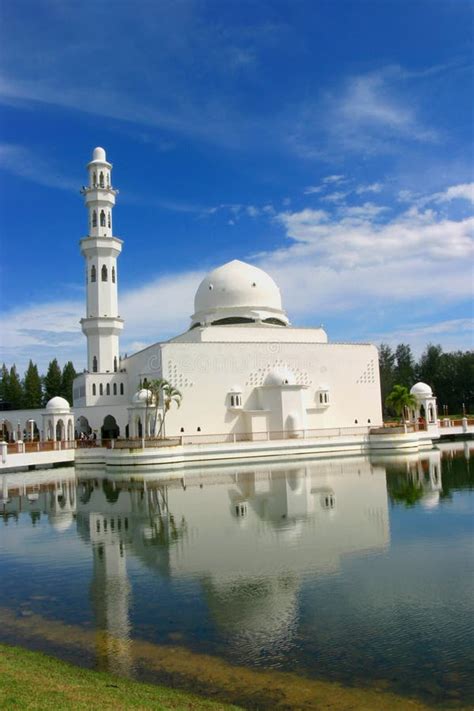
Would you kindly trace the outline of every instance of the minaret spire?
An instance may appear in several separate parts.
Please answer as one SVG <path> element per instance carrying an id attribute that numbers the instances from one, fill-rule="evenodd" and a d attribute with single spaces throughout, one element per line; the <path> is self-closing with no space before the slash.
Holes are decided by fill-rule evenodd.
<path id="1" fill-rule="evenodd" d="M 87 309 L 85 318 L 81 319 L 82 329 L 87 338 L 88 350 L 88 371 L 97 373 L 116 372 L 119 366 L 119 334 L 123 327 L 123 321 L 118 314 L 118 283 L 117 260 L 122 248 L 122 241 L 112 235 L 112 212 L 118 191 L 112 187 L 111 175 L 112 164 L 107 162 L 105 150 L 97 146 L 93 152 L 92 159 L 87 166 L 89 178 L 88 185 L 82 188 L 88 215 L 88 236 L 80 241 L 81 252 L 85 259 L 86 267 Z"/>

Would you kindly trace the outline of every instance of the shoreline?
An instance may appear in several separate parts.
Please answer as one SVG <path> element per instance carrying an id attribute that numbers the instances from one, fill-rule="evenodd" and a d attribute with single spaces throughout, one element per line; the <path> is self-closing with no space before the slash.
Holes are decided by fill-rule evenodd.
<path id="1" fill-rule="evenodd" d="M 345 686 L 338 682 L 300 676 L 292 672 L 237 666 L 219 657 L 193 651 L 174 642 L 170 644 L 157 644 L 139 639 L 129 640 L 125 651 L 122 640 L 112 638 L 109 634 L 33 614 L 21 619 L 10 608 L 0 608 L 0 626 L 15 643 L 24 645 L 18 653 L 26 658 L 33 653 L 25 650 L 28 645 L 47 651 L 44 657 L 53 650 L 53 655 L 63 655 L 75 661 L 96 660 L 101 657 L 103 663 L 115 663 L 114 655 L 109 657 L 112 651 L 125 654 L 133 669 L 142 671 L 148 686 L 153 677 L 165 680 L 165 686 L 170 683 L 188 691 L 192 695 L 197 693 L 220 704 L 222 709 L 241 707 L 251 709 L 312 709 L 338 711 L 349 711 L 355 709 L 362 711 L 424 711 L 440 707 L 433 700 L 432 704 L 410 696 L 403 696 L 389 689 L 383 680 L 372 686 Z M 110 675 L 116 685 L 128 684 L 129 680 L 123 677 Z M 451 703 L 450 708 L 461 710 L 471 707 Z M 73 664 L 69 668 L 82 674 L 84 669 Z M 35 695 L 40 694 L 41 678 L 35 688 Z M 207 708 L 187 705 L 170 708 Z M 138 708 L 160 708 L 156 704 L 152 706 L 142 705 Z M 137 708 L 131 705 L 116 706 L 112 708 Z M 44 705 L 22 708 L 43 709 Z M 0 645 L 0 669 L 2 658 L 2 645 Z M 61 661 L 62 669 L 68 663 Z M 98 672 L 88 671 L 93 675 Z M 70 708 L 81 708 L 76 705 Z"/>

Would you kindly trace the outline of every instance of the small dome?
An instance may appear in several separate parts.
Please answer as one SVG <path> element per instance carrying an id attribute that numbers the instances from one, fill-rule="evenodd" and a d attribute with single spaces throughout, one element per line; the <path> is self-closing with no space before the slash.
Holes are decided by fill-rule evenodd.
<path id="1" fill-rule="evenodd" d="M 287 368 L 278 368 L 269 372 L 264 381 L 264 386 L 296 385 L 296 378 L 293 372 Z"/>
<path id="2" fill-rule="evenodd" d="M 418 382 L 411 388 L 410 393 L 416 397 L 432 397 L 433 394 L 430 386 L 422 382 Z"/>
<path id="3" fill-rule="evenodd" d="M 143 406 L 152 404 L 153 396 L 151 391 L 143 388 L 136 392 L 132 399 L 132 403 L 138 405 L 143 405 Z"/>
<path id="4" fill-rule="evenodd" d="M 106 154 L 105 150 L 101 147 L 95 147 L 93 151 L 92 160 L 95 161 L 99 161 L 106 162 Z"/>
<path id="5" fill-rule="evenodd" d="M 61 410 L 70 410 L 70 406 L 68 402 L 65 398 L 58 396 L 54 396 L 56 397 L 51 398 L 46 405 L 46 409 L 49 411 Z"/>
<path id="6" fill-rule="evenodd" d="M 288 324 L 288 319 L 282 307 L 282 302 L 279 288 L 268 274 L 259 268 L 238 260 L 233 260 L 213 270 L 203 279 L 196 292 L 194 305 L 195 313 L 192 318 L 193 323 L 231 323 L 259 321 L 270 319 L 280 325 L 284 326 Z"/>

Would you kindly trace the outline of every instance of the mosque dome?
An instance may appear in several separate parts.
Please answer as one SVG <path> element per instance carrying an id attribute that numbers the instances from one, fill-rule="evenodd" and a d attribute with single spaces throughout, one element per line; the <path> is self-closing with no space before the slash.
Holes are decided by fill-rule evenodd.
<path id="1" fill-rule="evenodd" d="M 290 369 L 282 367 L 284 368 L 276 368 L 269 372 L 264 381 L 264 386 L 296 385 L 296 378 L 293 372 Z"/>
<path id="2" fill-rule="evenodd" d="M 432 397 L 433 394 L 430 386 L 422 382 L 418 382 L 411 388 L 410 393 L 416 397 Z"/>
<path id="3" fill-rule="evenodd" d="M 59 396 L 55 396 L 48 401 L 46 405 L 46 410 L 51 411 L 57 411 L 70 410 L 70 405 L 66 399 Z"/>
<path id="4" fill-rule="evenodd" d="M 151 391 L 147 389 L 143 388 L 134 394 L 132 399 L 132 403 L 136 405 L 143 405 L 143 406 L 151 404 L 153 399 L 153 395 Z"/>
<path id="5" fill-rule="evenodd" d="M 287 316 L 283 310 L 280 290 L 271 277 L 264 271 L 254 266 L 238 260 L 233 260 L 213 270 L 203 279 L 196 292 L 194 305 L 196 310 L 192 318 L 192 325 L 221 325 L 261 321 L 275 325 L 287 326 L 289 322 Z"/>

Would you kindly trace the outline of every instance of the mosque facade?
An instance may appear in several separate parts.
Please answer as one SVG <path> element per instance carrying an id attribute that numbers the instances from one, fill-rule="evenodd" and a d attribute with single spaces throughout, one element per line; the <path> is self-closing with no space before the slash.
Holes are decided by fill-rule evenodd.
<path id="1" fill-rule="evenodd" d="M 302 328 L 291 325 L 283 306 L 279 288 L 268 274 L 256 267 L 236 259 L 211 271 L 197 288 L 189 330 L 165 342 L 159 342 L 125 358 L 120 356 L 119 337 L 124 325 L 119 310 L 117 261 L 122 249 L 122 240 L 114 236 L 112 215 L 117 192 L 112 183 L 112 166 L 102 148 L 97 147 L 88 166 L 88 184 L 82 190 L 88 215 L 88 235 L 79 242 L 84 259 L 86 287 L 86 313 L 80 324 L 87 340 L 87 369 L 74 381 L 74 401 L 75 429 L 77 433 L 94 431 L 102 437 L 155 435 L 160 428 L 163 411 L 160 403 L 156 406 L 144 384 L 159 378 L 168 380 L 182 395 L 180 407 L 171 407 L 165 418 L 166 436 L 202 436 L 211 434 L 239 438 L 303 436 L 305 431 L 350 428 L 368 429 L 382 424 L 382 416 L 377 348 L 371 344 L 331 343 L 322 327 Z"/>

